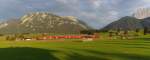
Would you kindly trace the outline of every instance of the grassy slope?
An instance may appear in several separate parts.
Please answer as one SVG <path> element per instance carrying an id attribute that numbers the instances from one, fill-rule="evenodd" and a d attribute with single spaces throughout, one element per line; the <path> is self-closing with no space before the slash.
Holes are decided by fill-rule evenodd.
<path id="1" fill-rule="evenodd" d="M 150 53 L 150 41 L 121 41 L 117 40 L 119 41 L 108 41 L 90 42 L 81 42 L 83 43 L 75 42 L 52 42 L 54 43 L 50 42 L 1 42 L 0 56 L 3 56 L 4 53 L 7 56 L 4 56 L 2 60 L 7 60 L 4 58 L 7 58 L 10 54 L 11 58 L 9 56 L 8 60 L 12 59 L 16 60 L 16 59 L 20 60 L 21 59 L 26 60 L 26 58 L 29 59 L 37 60 L 41 60 L 42 59 L 47 60 L 51 59 L 52 56 L 58 59 L 55 60 L 61 59 L 62 60 L 84 60 L 82 59 L 90 60 L 92 59 L 97 60 L 101 60 L 99 59 L 106 60 L 124 60 L 122 59 L 127 60 L 149 60 Z M 40 55 L 39 57 L 37 56 Z M 37 58 L 39 59 L 36 59 Z"/>
<path id="2" fill-rule="evenodd" d="M 62 42 L 58 42 L 40 41 L 26 41 L 22 42 L 18 41 L 13 42 L 9 41 L 1 41 L 0 44 L 0 60 L 150 60 L 150 39 L 148 38 L 147 39 L 129 40 L 101 40 L 93 42 L 74 42 L 68 41 Z M 148 36 L 142 36 L 144 37 L 150 37 Z"/>

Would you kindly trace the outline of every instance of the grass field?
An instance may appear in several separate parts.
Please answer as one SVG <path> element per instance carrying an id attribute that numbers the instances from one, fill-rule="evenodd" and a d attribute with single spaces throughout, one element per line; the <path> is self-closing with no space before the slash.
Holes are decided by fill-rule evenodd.
<path id="1" fill-rule="evenodd" d="M 8 41 L 2 40 L 0 43 L 0 60 L 150 60 L 150 39 L 148 35 L 146 39 L 146 37 L 141 37 L 137 39 L 129 40 L 100 40 L 98 39 L 97 41 L 89 42 L 66 41 L 56 42 L 58 41 Z"/>

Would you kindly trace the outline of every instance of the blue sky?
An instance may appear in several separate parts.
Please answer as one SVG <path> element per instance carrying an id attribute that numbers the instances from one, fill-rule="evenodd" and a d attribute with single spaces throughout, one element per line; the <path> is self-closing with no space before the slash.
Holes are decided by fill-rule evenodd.
<path id="1" fill-rule="evenodd" d="M 23 16 L 25 14 L 32 12 L 37 12 L 42 11 L 51 12 L 55 14 L 57 14 L 63 16 L 73 16 L 77 17 L 81 20 L 85 22 L 91 26 L 97 28 L 101 28 L 110 23 L 124 16 L 129 16 L 133 14 L 133 12 L 139 8 L 146 7 L 150 7 L 150 0 L 0 0 L 0 19 L 3 20 L 7 19 L 16 18 Z"/>

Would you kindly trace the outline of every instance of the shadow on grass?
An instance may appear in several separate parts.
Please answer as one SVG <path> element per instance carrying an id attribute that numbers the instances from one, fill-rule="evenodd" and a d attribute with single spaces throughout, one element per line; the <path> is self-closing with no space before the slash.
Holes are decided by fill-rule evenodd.
<path id="1" fill-rule="evenodd" d="M 50 50 L 35 48 L 22 47 L 24 48 L 15 47 L 17 48 L 0 48 L 0 60 L 61 60 L 59 59 L 55 56 L 53 54 L 56 52 L 61 52 L 57 50 Z M 71 49 L 71 52 L 68 48 L 69 53 L 70 51 L 69 55 L 68 53 L 64 53 L 63 51 L 64 55 L 66 55 L 66 58 L 62 60 L 114 60 L 110 58 L 115 58 L 113 57 L 118 58 L 124 60 L 150 60 L 150 56 L 141 55 L 133 54 L 120 53 L 116 53 L 104 52 L 92 50 L 86 49 L 88 50 L 84 49 Z M 81 52 L 86 52 L 83 54 L 79 52 Z"/>
<path id="2" fill-rule="evenodd" d="M 150 41 L 150 38 L 137 38 L 134 40 L 143 40 Z"/>
<path id="3" fill-rule="evenodd" d="M 68 58 L 65 59 L 68 60 L 110 60 L 106 58 L 105 57 L 97 56 L 93 56 L 86 54 L 88 55 L 83 55 L 79 53 L 72 52 L 72 54 L 68 54 Z"/>
<path id="4" fill-rule="evenodd" d="M 100 51 L 88 49 L 72 49 L 75 50 L 77 52 L 83 52 L 87 53 L 86 56 L 79 53 L 75 53 L 71 55 L 67 55 L 69 56 L 68 59 L 69 60 L 117 60 L 115 59 L 120 60 L 150 60 L 150 55 L 144 55 L 140 54 L 142 55 L 138 54 L 126 53 L 121 52 L 123 53 L 120 52 L 116 53 L 118 52 L 114 52 Z M 71 59 L 74 57 L 76 59 Z"/>
<path id="5" fill-rule="evenodd" d="M 60 60 L 62 59 L 57 59 L 59 58 L 53 55 L 55 52 L 61 53 L 60 52 L 59 50 L 48 50 L 37 48 L 21 47 L 23 48 L 19 47 L 14 47 L 16 48 L 0 48 L 0 60 Z M 70 53 L 72 54 L 68 54 L 63 52 L 65 56 L 66 54 L 67 58 L 63 59 L 64 60 L 109 60 L 103 57 L 98 57 L 86 55 L 83 55 L 79 53 L 77 53 L 74 51 L 72 52 Z"/>
<path id="6" fill-rule="evenodd" d="M 142 55 L 132 54 L 120 53 L 116 53 L 102 52 L 90 50 L 83 50 L 89 53 L 91 53 L 96 54 L 100 56 L 104 56 L 105 58 L 114 57 L 121 58 L 119 59 L 126 60 L 150 60 L 150 56 L 146 56 Z M 112 58 L 111 60 L 113 60 Z"/>
<path id="7" fill-rule="evenodd" d="M 144 47 L 137 46 L 133 47 L 124 47 L 127 48 L 133 48 L 144 49 L 150 49 L 150 47 Z"/>
<path id="8" fill-rule="evenodd" d="M 103 43 L 106 44 L 110 44 L 123 45 L 135 45 L 138 46 L 136 45 L 145 46 L 149 46 L 148 43 L 150 43 L 150 42 L 146 42 L 138 43 L 112 43 L 108 42 L 110 43 Z M 146 45 L 146 43 L 147 43 L 147 44 Z"/>
<path id="9" fill-rule="evenodd" d="M 60 60 L 58 59 L 54 56 L 53 57 L 52 53 L 57 51 L 52 50 L 47 50 L 36 48 L 31 48 L 25 47 L 21 48 L 17 47 L 15 48 L 0 48 L 0 60 Z"/>

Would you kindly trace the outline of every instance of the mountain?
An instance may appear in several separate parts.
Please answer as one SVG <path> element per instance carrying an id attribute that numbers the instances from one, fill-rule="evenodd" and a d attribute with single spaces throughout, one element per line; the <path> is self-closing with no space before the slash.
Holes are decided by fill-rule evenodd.
<path id="1" fill-rule="evenodd" d="M 18 20 L 11 20 L 7 22 L 3 23 L 0 24 L 0 32 L 1 34 L 6 33 L 80 33 L 80 31 L 84 30 L 88 30 L 88 26 L 84 23 L 80 21 L 75 17 L 71 16 L 59 16 L 51 13 L 41 12 L 38 12 L 34 13 L 30 13 L 26 15 L 25 15 Z"/>
<path id="2" fill-rule="evenodd" d="M 9 20 L 5 22 L 0 23 L 0 34 L 7 33 L 19 33 L 19 25 L 20 21 L 17 19 L 13 19 Z"/>
<path id="3" fill-rule="evenodd" d="M 130 30 L 143 29 L 143 25 L 141 23 L 142 20 L 134 18 L 134 17 L 133 17 L 128 16 L 124 17 L 120 19 L 117 21 L 113 22 L 102 29 L 101 28 L 102 31 L 115 30 L 121 29 L 122 30 Z"/>
<path id="4" fill-rule="evenodd" d="M 150 28 L 150 17 L 143 19 L 142 23 L 144 27 L 148 28 L 149 30 Z"/>

